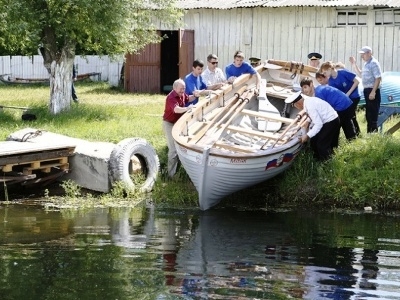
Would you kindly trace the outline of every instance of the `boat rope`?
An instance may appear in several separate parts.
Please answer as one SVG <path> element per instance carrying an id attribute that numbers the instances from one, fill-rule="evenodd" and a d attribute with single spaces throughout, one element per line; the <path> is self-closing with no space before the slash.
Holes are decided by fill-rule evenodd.
<path id="1" fill-rule="evenodd" d="M 25 142 L 29 139 L 31 139 L 36 137 L 42 135 L 42 131 L 41 130 L 37 130 L 34 132 L 29 132 L 23 135 L 22 139 L 21 137 L 21 142 Z"/>

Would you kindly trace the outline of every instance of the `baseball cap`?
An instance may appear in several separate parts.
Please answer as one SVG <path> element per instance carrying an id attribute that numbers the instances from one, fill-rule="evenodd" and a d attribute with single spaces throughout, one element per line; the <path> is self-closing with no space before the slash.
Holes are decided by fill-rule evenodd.
<path id="1" fill-rule="evenodd" d="M 361 54 L 368 53 L 372 52 L 372 51 L 371 47 L 367 46 L 365 46 L 358 52 Z"/>

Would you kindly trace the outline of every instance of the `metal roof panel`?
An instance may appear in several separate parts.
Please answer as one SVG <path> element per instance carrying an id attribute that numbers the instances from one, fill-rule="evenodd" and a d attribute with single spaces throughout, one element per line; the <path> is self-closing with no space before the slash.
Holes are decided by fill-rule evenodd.
<path id="1" fill-rule="evenodd" d="M 400 0 L 225 0 L 221 1 L 211 0 L 176 0 L 177 6 L 184 9 L 199 9 L 203 8 L 208 9 L 230 9 L 244 7 L 278 7 L 301 6 L 317 6 L 326 7 L 349 6 L 362 6 L 364 7 L 377 6 L 400 7 Z"/>

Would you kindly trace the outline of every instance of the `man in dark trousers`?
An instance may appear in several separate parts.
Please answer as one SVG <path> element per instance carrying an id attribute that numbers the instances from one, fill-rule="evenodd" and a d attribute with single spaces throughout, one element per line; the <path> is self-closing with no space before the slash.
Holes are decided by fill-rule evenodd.
<path id="1" fill-rule="evenodd" d="M 309 97 L 299 92 L 285 99 L 285 103 L 291 104 L 294 107 L 301 111 L 304 110 L 308 115 L 310 120 L 310 124 L 308 128 L 308 132 L 303 134 L 300 142 L 305 143 L 310 139 L 310 145 L 315 158 L 320 161 L 325 161 L 331 157 L 335 148 L 338 143 L 340 128 L 340 121 L 337 112 L 332 107 L 332 106 L 325 101 L 316 97 Z"/>
<path id="2" fill-rule="evenodd" d="M 75 103 L 78 103 L 79 101 L 77 96 L 76 93 L 74 86 L 74 81 L 78 80 L 77 79 L 77 74 L 75 66 L 75 64 L 73 64 L 72 77 L 72 98 Z"/>
<path id="3" fill-rule="evenodd" d="M 382 72 L 380 64 L 377 59 L 372 56 L 372 49 L 368 46 L 364 46 L 359 52 L 365 62 L 362 71 L 358 66 L 354 57 L 350 57 L 350 61 L 357 75 L 362 78 L 362 82 L 364 89 L 363 91 L 366 104 L 367 133 L 377 132 L 378 128 L 377 124 L 379 112 L 381 101 L 381 96 L 380 89 L 382 77 Z"/>
<path id="4" fill-rule="evenodd" d="M 352 140 L 356 138 L 356 130 L 354 125 L 352 119 L 354 112 L 354 108 L 352 100 L 344 93 L 338 89 L 328 85 L 320 85 L 314 88 L 314 85 L 312 79 L 308 77 L 301 80 L 300 85 L 302 89 L 303 94 L 310 96 L 314 96 L 323 100 L 330 104 L 333 108 L 338 114 L 340 119 L 340 123 L 347 140 Z"/>

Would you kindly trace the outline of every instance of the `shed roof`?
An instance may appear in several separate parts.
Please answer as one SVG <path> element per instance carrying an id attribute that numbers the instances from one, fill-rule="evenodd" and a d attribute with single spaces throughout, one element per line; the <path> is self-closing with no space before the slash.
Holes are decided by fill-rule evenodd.
<path id="1" fill-rule="evenodd" d="M 358 6 L 366 7 L 375 6 L 400 7 L 400 0 L 224 0 L 220 1 L 212 0 L 176 0 L 178 7 L 185 9 L 198 9 L 202 8 L 211 9 L 230 9 L 244 7 L 278 7 L 301 6 L 320 6 L 324 7 L 353 6 L 351 7 Z"/>

